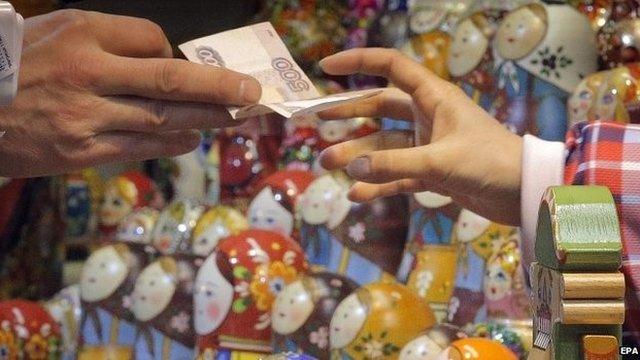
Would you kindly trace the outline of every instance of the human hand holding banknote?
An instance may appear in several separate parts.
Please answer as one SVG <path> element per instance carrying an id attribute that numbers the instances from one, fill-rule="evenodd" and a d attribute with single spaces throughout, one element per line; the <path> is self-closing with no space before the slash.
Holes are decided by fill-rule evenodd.
<path id="1" fill-rule="evenodd" d="M 296 63 L 271 24 L 265 22 L 193 40 L 178 46 L 190 61 L 198 63 L 230 69 L 253 77 L 258 80 L 262 87 L 262 96 L 258 104 L 240 107 L 228 107 L 229 111 L 234 120 L 276 112 L 286 118 L 308 115 L 333 107 L 346 104 L 372 96 L 381 91 L 376 89 L 350 92 L 325 96 L 321 96 L 310 80 Z"/>

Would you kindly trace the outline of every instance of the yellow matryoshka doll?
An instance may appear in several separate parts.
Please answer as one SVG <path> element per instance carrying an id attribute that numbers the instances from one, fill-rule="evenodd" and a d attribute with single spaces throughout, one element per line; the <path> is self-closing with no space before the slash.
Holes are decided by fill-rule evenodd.
<path id="1" fill-rule="evenodd" d="M 339 304 L 334 313 L 330 325 L 330 343 L 333 359 L 398 359 L 401 348 L 422 332 L 434 326 L 436 321 L 429 305 L 403 284 L 377 282 L 363 286 L 348 296 Z"/>

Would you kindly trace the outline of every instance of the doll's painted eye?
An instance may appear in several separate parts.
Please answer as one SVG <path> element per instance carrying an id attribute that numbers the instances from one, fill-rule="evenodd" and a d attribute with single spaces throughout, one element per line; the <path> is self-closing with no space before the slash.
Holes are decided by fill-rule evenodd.
<path id="1" fill-rule="evenodd" d="M 112 201 L 113 205 L 118 207 L 122 205 L 122 201 L 119 199 L 117 198 Z"/>
<path id="2" fill-rule="evenodd" d="M 606 105 L 613 103 L 614 101 L 614 96 L 612 94 L 608 94 L 603 97 L 603 103 L 608 104 Z"/>
<path id="3" fill-rule="evenodd" d="M 152 280 L 150 281 L 149 282 L 150 287 L 151 286 L 155 286 L 155 282 L 156 281 Z"/>
<path id="4" fill-rule="evenodd" d="M 273 224 L 275 222 L 274 218 L 269 217 L 268 219 L 267 217 L 267 221 L 269 224 Z"/>
<path id="5" fill-rule="evenodd" d="M 205 245 L 209 242 L 208 241 L 207 238 L 203 238 L 199 240 L 200 244 Z"/>
<path id="6" fill-rule="evenodd" d="M 100 264 L 100 268 L 104 268 L 102 269 L 106 268 L 106 264 L 103 262 L 101 263 Z"/>
<path id="7" fill-rule="evenodd" d="M 465 37 L 462 38 L 463 43 L 466 43 L 467 42 L 467 38 Z"/>
<path id="8" fill-rule="evenodd" d="M 207 297 L 211 297 L 213 296 L 213 292 L 211 290 L 207 290 L 205 293 Z"/>
<path id="9" fill-rule="evenodd" d="M 524 29 L 524 25 L 523 24 L 519 24 L 517 28 L 519 29 L 517 30 L 523 30 Z"/>
<path id="10" fill-rule="evenodd" d="M 497 278 L 501 280 L 505 280 L 506 278 L 505 274 L 501 272 L 500 271 L 497 275 Z"/>
<path id="11" fill-rule="evenodd" d="M 258 222 L 258 218 L 259 217 L 255 216 L 253 217 L 252 217 L 251 221 L 254 223 Z"/>
<path id="12" fill-rule="evenodd" d="M 294 299 L 290 299 L 289 303 L 292 305 L 294 304 Z"/>
<path id="13" fill-rule="evenodd" d="M 591 97 L 591 93 L 588 91 L 584 90 L 579 93 L 579 98 L 585 100 L 589 100 Z"/>

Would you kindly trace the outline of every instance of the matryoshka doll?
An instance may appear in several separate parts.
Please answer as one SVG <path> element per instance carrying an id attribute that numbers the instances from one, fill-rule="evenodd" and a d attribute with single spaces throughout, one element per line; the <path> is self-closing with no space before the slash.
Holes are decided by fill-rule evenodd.
<path id="1" fill-rule="evenodd" d="M 457 83 L 473 101 L 486 110 L 490 110 L 496 90 L 496 83 L 493 72 L 494 63 L 491 43 L 499 20 L 499 12 L 488 10 L 484 12 L 477 12 L 461 21 L 456 28 L 448 54 L 447 67 L 453 82 Z"/>
<path id="2" fill-rule="evenodd" d="M 319 151 L 318 147 L 319 135 L 317 130 L 319 119 L 314 115 L 300 117 L 295 119 L 287 119 L 284 124 L 284 136 L 279 151 L 279 168 L 287 170 L 297 170 L 306 171 L 311 169 L 315 161 Z"/>
<path id="3" fill-rule="evenodd" d="M 80 297 L 83 311 L 80 323 L 81 341 L 83 345 L 119 344 L 124 346 L 132 345 L 132 337 L 135 331 L 134 324 L 135 320 L 129 308 L 127 299 L 142 268 L 146 266 L 147 258 L 143 254 L 134 252 L 125 244 L 117 243 L 103 246 L 94 251 L 88 258 L 83 267 L 80 278 Z"/>
<path id="4" fill-rule="evenodd" d="M 449 80 L 449 73 L 446 64 L 448 54 L 451 41 L 451 36 L 440 28 L 447 16 L 447 11 L 442 4 L 435 3 L 427 5 L 419 3 L 417 5 L 409 9 L 409 28 L 412 35 L 411 39 L 405 44 L 401 48 L 403 52 L 443 79 Z"/>
<path id="5" fill-rule="evenodd" d="M 122 220 L 117 229 L 115 239 L 118 242 L 126 243 L 133 253 L 142 258 L 147 258 L 156 251 L 152 248 L 152 236 L 151 234 L 159 216 L 158 210 L 148 207 L 144 207 L 134 211 L 128 215 Z"/>
<path id="6" fill-rule="evenodd" d="M 161 195 L 157 190 L 155 185 L 151 179 L 139 171 L 130 171 L 110 179 L 107 183 L 99 215 L 99 226 L 101 231 L 108 235 L 113 233 L 124 217 L 133 211 L 145 206 L 150 206 L 159 208 L 164 204 Z"/>
<path id="7" fill-rule="evenodd" d="M 462 338 L 466 338 L 466 334 L 459 328 L 453 325 L 443 323 L 435 326 L 409 342 L 403 347 L 400 353 L 399 360 L 436 360 L 443 350 L 449 346 L 452 342 Z"/>
<path id="8" fill-rule="evenodd" d="M 455 226 L 454 233 L 455 240 L 458 245 L 458 258 L 454 291 L 449 303 L 448 315 L 448 321 L 462 327 L 484 320 L 486 316 L 484 305 L 483 281 L 486 268 L 486 262 L 498 247 L 512 235 L 513 228 L 494 223 L 464 208 L 460 214 Z"/>
<path id="9" fill-rule="evenodd" d="M 152 242 L 153 246 L 160 254 L 165 255 L 173 254 L 177 252 L 189 252 L 190 248 L 189 239 L 198 219 L 204 211 L 204 207 L 196 202 L 187 200 L 171 202 L 160 214 L 152 233 Z"/>
<path id="10" fill-rule="evenodd" d="M 274 351 L 282 351 L 301 352 L 322 360 L 330 359 L 329 340 L 329 327 L 332 316 L 340 302 L 346 297 L 356 290 L 357 286 L 352 280 L 343 276 L 327 272 L 319 272 L 306 275 L 288 285 L 284 289 L 276 298 L 272 311 L 272 328 L 274 332 Z"/>
<path id="11" fill-rule="evenodd" d="M 225 129 L 218 133 L 215 140 L 219 148 L 219 157 L 220 199 L 222 203 L 232 206 L 244 212 L 248 205 L 251 196 L 255 194 L 256 188 L 265 177 L 275 171 L 280 143 L 279 130 L 266 118 L 250 118 L 241 126 L 230 129 Z"/>
<path id="12" fill-rule="evenodd" d="M 520 242 L 517 228 L 511 228 L 512 233 L 506 242 L 500 245 L 498 250 L 488 259 L 483 282 L 487 315 L 490 320 L 503 319 L 519 320 L 530 319 L 531 315 L 523 271 L 521 264 Z"/>
<path id="13" fill-rule="evenodd" d="M 569 95 L 583 78 L 597 70 L 597 51 L 594 34 L 587 18 L 569 5 L 560 4 L 531 3 L 513 10 L 504 17 L 497 30 L 495 43 L 496 55 L 496 66 L 499 90 L 496 101 L 497 108 L 493 109 L 498 120 L 520 133 L 529 132 L 547 140 L 563 140 L 567 129 L 566 101 Z"/>
<path id="14" fill-rule="evenodd" d="M 262 229 L 275 231 L 291 237 L 299 241 L 297 221 L 296 217 L 299 197 L 314 179 L 314 175 L 308 171 L 281 170 L 271 175 L 264 180 L 262 189 L 257 194 L 249 205 L 248 214 L 249 223 L 252 228 Z"/>
<path id="15" fill-rule="evenodd" d="M 89 184 L 80 173 L 76 174 L 70 174 L 65 177 L 65 224 L 66 236 L 71 237 L 80 237 L 87 234 L 90 229 L 90 221 L 92 210 L 92 201 Z"/>
<path id="16" fill-rule="evenodd" d="M 406 43 L 410 36 L 409 25 L 408 0 L 385 0 L 384 10 L 380 12 L 369 28 L 367 36 L 367 46 L 393 48 L 400 49 Z"/>
<path id="17" fill-rule="evenodd" d="M 57 323 L 45 309 L 39 303 L 23 300 L 8 300 L 0 302 L 0 353 L 4 359 L 30 359 L 34 360 L 57 359 L 61 357 L 61 334 Z"/>
<path id="18" fill-rule="evenodd" d="M 634 63 L 610 70 L 605 73 L 597 92 L 590 112 L 588 116 L 590 121 L 613 121 L 623 123 L 640 122 L 640 87 L 637 80 L 640 76 L 640 63 Z"/>
<path id="19" fill-rule="evenodd" d="M 271 310 L 274 300 L 287 284 L 294 282 L 299 276 L 307 271 L 307 264 L 302 250 L 296 242 L 280 233 L 264 230 L 251 229 L 223 239 L 212 254 L 207 257 L 197 273 L 194 290 L 194 315 L 198 357 L 205 359 L 212 358 L 216 354 L 226 354 L 242 352 L 264 353 L 272 350 Z"/>
<path id="20" fill-rule="evenodd" d="M 397 276 L 400 281 L 404 282 L 420 296 L 430 304 L 439 321 L 446 315 L 447 306 L 453 290 L 455 278 L 458 246 L 452 243 L 452 239 L 454 224 L 461 210 L 459 206 L 453 202 L 451 198 L 427 191 L 413 194 L 413 199 L 408 238 L 403 257 Z"/>
<path id="21" fill-rule="evenodd" d="M 503 345 L 496 341 L 484 338 L 468 338 L 455 341 L 436 358 L 438 360 L 490 360 L 496 359 L 505 360 L 516 360 L 518 359 L 515 354 Z"/>
<path id="22" fill-rule="evenodd" d="M 193 348 L 195 344 L 195 337 L 192 317 L 193 301 L 193 273 L 182 273 L 186 270 L 174 259 L 166 256 L 161 257 L 144 268 L 136 280 L 134 288 L 128 299 L 130 308 L 136 319 L 136 330 L 133 339 L 136 358 L 162 359 L 193 358 Z"/>
<path id="23" fill-rule="evenodd" d="M 79 285 L 73 285 L 63 289 L 52 298 L 42 304 L 59 326 L 61 335 L 61 350 L 63 359 L 72 359 L 78 351 L 78 343 L 80 332 L 79 326 L 80 324 L 82 309 L 80 297 L 80 289 Z"/>
<path id="24" fill-rule="evenodd" d="M 601 71 L 588 76 L 580 82 L 570 97 L 567 104 L 567 109 L 570 128 L 578 123 L 593 120 L 594 112 L 593 108 L 599 93 L 599 89 L 603 86 L 608 72 L 606 71 Z"/>
<path id="25" fill-rule="evenodd" d="M 382 279 L 393 279 L 400 265 L 408 228 L 408 200 L 403 194 L 375 200 L 371 202 L 358 204 L 350 202 L 347 198 L 349 180 L 343 173 L 325 174 L 317 179 L 305 190 L 300 200 L 300 210 L 302 219 L 301 232 L 301 243 L 311 264 L 349 277 L 359 284 L 364 284 Z"/>
<path id="26" fill-rule="evenodd" d="M 190 248 L 192 254 L 199 257 L 205 258 L 212 252 L 220 241 L 228 236 L 235 235 L 249 228 L 249 224 L 245 216 L 235 209 L 224 205 L 217 205 L 210 208 L 203 213 L 197 221 L 192 233 Z"/>
<path id="27" fill-rule="evenodd" d="M 332 353 L 332 358 L 343 359 L 397 359 L 402 347 L 422 332 L 434 326 L 436 321 L 428 305 L 410 290 L 401 284 L 376 282 L 363 286 L 344 299 L 337 307 L 330 323 L 330 345 Z"/>
<path id="28" fill-rule="evenodd" d="M 368 135 L 378 131 L 379 125 L 374 119 L 362 117 L 343 120 L 335 120 L 323 121 L 318 124 L 318 132 L 319 136 L 318 147 L 321 150 L 338 143 Z"/>

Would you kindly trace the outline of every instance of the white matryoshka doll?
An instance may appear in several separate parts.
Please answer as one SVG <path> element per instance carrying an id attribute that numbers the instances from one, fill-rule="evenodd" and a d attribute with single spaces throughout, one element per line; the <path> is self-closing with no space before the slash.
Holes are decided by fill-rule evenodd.
<path id="1" fill-rule="evenodd" d="M 488 10 L 484 12 L 477 12 L 461 21 L 457 26 L 450 49 L 448 53 L 447 66 L 452 80 L 460 86 L 471 99 L 485 110 L 490 110 L 496 91 L 496 83 L 493 70 L 494 64 L 492 42 L 500 16 L 500 12 Z"/>
<path id="2" fill-rule="evenodd" d="M 408 238 L 400 267 L 397 274 L 397 278 L 406 284 L 429 303 L 439 321 L 446 315 L 447 306 L 453 290 L 457 257 L 457 245 L 452 244 L 454 223 L 460 212 L 460 207 L 453 202 L 451 198 L 435 193 L 426 191 L 414 194 L 411 204 L 412 209 L 410 221 Z"/>
<path id="3" fill-rule="evenodd" d="M 412 340 L 403 347 L 400 353 L 399 360 L 437 360 L 439 355 L 454 341 L 466 337 L 466 334 L 459 328 L 453 325 L 444 323 L 435 326 Z"/>
<path id="4" fill-rule="evenodd" d="M 198 219 L 204 211 L 204 206 L 190 200 L 182 200 L 180 201 L 175 201 L 168 205 L 160 214 L 152 233 L 152 243 L 154 248 L 162 255 L 169 255 L 178 252 L 189 252 L 189 241 L 193 229 Z"/>
<path id="5" fill-rule="evenodd" d="M 248 214 L 249 221 L 252 228 L 262 229 L 275 231 L 294 238 L 294 240 L 299 241 L 297 214 L 298 202 L 300 196 L 314 179 L 314 175 L 308 171 L 280 170 L 266 178 L 263 183 L 262 188 L 257 194 L 249 205 Z"/>
<path id="6" fill-rule="evenodd" d="M 307 264 L 302 250 L 298 244 L 288 237 L 272 231 L 252 229 L 226 238 L 221 241 L 214 252 L 206 258 L 196 277 L 194 295 L 194 313 L 198 358 L 209 359 L 215 356 L 230 356 L 234 354 L 242 354 L 252 359 L 260 357 L 259 353 L 271 352 L 272 348 L 271 312 L 273 301 L 286 285 L 295 281 L 299 276 L 307 271 Z"/>
<path id="7" fill-rule="evenodd" d="M 520 242 L 518 232 L 516 228 L 512 228 L 512 234 L 487 261 L 483 284 L 488 320 L 498 320 L 502 319 L 519 320 L 531 319 L 531 315 L 521 260 Z"/>
<path id="8" fill-rule="evenodd" d="M 136 330 L 133 336 L 135 355 L 137 359 L 160 359 L 193 358 L 193 350 L 195 343 L 192 314 L 193 273 L 184 274 L 185 271 L 176 260 L 170 257 L 160 257 L 143 269 L 135 282 L 134 288 L 127 301 L 137 322 Z"/>
<path id="9" fill-rule="evenodd" d="M 190 249 L 192 254 L 198 257 L 205 258 L 212 252 L 220 241 L 228 236 L 235 235 L 249 228 L 249 224 L 245 216 L 235 209 L 224 205 L 217 205 L 206 210 L 198 220 L 192 233 Z"/>
<path id="10" fill-rule="evenodd" d="M 329 327 L 331 319 L 339 303 L 347 296 L 356 290 L 357 286 L 352 280 L 341 275 L 327 272 L 319 272 L 306 275 L 291 283 L 276 297 L 272 311 L 272 328 L 274 332 L 274 352 L 287 351 L 307 354 L 321 360 L 330 360 L 329 337 Z"/>
<path id="11" fill-rule="evenodd" d="M 595 41 L 595 36 L 587 18 L 569 5 L 561 4 L 530 3 L 513 10 L 504 17 L 497 30 L 495 44 L 496 66 L 499 92 L 496 100 L 497 108 L 493 109 L 497 118 L 519 133 L 529 132 L 547 140 L 563 140 L 567 129 L 566 101 L 569 95 L 583 78 L 597 70 L 597 51 Z"/>
<path id="12" fill-rule="evenodd" d="M 448 321 L 456 325 L 464 327 L 470 324 L 484 320 L 486 316 L 484 305 L 483 283 L 487 260 L 499 245 L 507 239 L 513 231 L 512 227 L 496 224 L 464 208 L 460 214 L 454 229 L 454 236 L 458 246 L 458 258 L 454 291 L 449 303 L 448 316 Z"/>
<path id="13" fill-rule="evenodd" d="M 125 346 L 132 345 L 135 319 L 129 309 L 127 299 L 141 270 L 146 264 L 147 257 L 134 253 L 126 244 L 116 243 L 97 248 L 89 257 L 82 268 L 80 280 L 80 295 L 83 312 L 80 324 L 81 338 L 81 343 L 88 345 L 118 344 Z"/>
<path id="14" fill-rule="evenodd" d="M 436 322 L 433 314 L 427 304 L 410 290 L 402 284 L 377 282 L 363 286 L 344 299 L 337 307 L 330 322 L 330 345 L 333 359 L 398 359 L 401 348 L 422 332 L 434 326 Z"/>
<path id="15" fill-rule="evenodd" d="M 302 219 L 301 232 L 301 243 L 311 264 L 347 276 L 361 285 L 381 279 L 391 279 L 395 276 L 402 257 L 408 226 L 408 199 L 403 195 L 399 195 L 375 200 L 369 203 L 357 204 L 351 202 L 346 198 L 350 180 L 342 173 L 324 175 L 316 179 L 304 192 L 300 201 L 300 210 Z"/>

